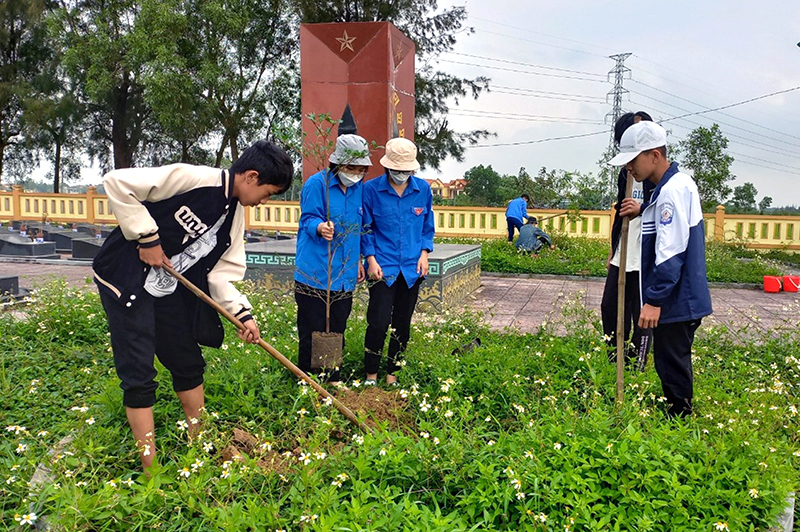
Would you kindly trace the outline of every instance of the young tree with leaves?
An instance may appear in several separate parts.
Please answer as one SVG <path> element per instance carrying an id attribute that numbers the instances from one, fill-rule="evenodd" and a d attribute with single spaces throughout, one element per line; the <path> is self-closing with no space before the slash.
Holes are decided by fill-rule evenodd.
<path id="1" fill-rule="evenodd" d="M 691 170 L 699 191 L 703 209 L 706 213 L 712 210 L 719 204 L 723 204 L 731 193 L 731 189 L 728 183 L 736 177 L 730 172 L 730 166 L 733 162 L 734 158 L 726 153 L 728 141 L 721 131 L 718 124 L 714 124 L 709 128 L 699 127 L 691 131 L 685 140 L 679 143 L 681 163 L 685 168 Z"/>

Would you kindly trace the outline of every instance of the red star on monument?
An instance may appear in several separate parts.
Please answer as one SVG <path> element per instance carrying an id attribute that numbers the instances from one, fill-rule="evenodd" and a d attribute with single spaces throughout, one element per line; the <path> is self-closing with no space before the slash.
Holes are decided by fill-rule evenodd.
<path id="1" fill-rule="evenodd" d="M 353 48 L 352 44 L 356 37 L 349 37 L 345 29 L 342 37 L 336 38 L 336 39 L 340 44 L 340 52 L 346 49 L 348 49 L 354 52 L 354 48 Z"/>

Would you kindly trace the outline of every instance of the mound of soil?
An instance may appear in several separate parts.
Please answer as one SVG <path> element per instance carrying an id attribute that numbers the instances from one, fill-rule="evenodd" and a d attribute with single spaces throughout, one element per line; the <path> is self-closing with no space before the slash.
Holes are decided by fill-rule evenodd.
<path id="1" fill-rule="evenodd" d="M 258 458 L 257 466 L 265 470 L 280 474 L 286 472 L 289 468 L 295 455 L 300 455 L 297 451 L 293 452 L 291 457 L 284 456 L 273 450 L 262 449 L 256 437 L 244 430 L 236 428 L 233 431 L 233 438 L 231 443 L 222 450 L 221 456 L 224 461 L 237 461 L 242 460 L 244 455 L 253 458 Z"/>
<path id="2" fill-rule="evenodd" d="M 380 425 L 384 425 L 393 430 L 404 430 L 413 428 L 413 417 L 407 411 L 407 401 L 396 392 L 386 391 L 376 387 L 368 387 L 360 391 L 349 389 L 339 390 L 336 394 L 336 398 L 355 413 L 358 418 L 363 418 L 368 426 L 376 428 Z"/>

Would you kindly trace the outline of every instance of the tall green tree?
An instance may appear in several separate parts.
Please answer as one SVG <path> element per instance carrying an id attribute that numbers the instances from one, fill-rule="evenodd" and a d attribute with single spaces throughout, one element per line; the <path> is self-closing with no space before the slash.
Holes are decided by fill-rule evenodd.
<path id="1" fill-rule="evenodd" d="M 773 200 L 770 196 L 766 196 L 759 202 L 758 207 L 761 214 L 764 214 L 767 209 L 769 209 L 772 204 Z"/>
<path id="2" fill-rule="evenodd" d="M 726 207 L 729 207 L 731 212 L 746 213 L 751 213 L 756 211 L 756 197 L 758 192 L 755 186 L 751 182 L 747 182 L 734 188 L 732 198 Z"/>
<path id="3" fill-rule="evenodd" d="M 504 204 L 506 199 L 502 196 L 503 178 L 490 166 L 479 165 L 469 169 L 463 176 L 466 181 L 465 192 L 473 205 L 484 206 L 499 206 Z"/>
<path id="4" fill-rule="evenodd" d="M 30 91 L 30 83 L 40 70 L 40 60 L 48 52 L 44 43 L 46 32 L 43 22 L 46 6 L 45 0 L 3 0 L 0 4 L 0 179 L 2 178 L 4 165 L 7 155 L 7 149 L 21 141 L 23 101 Z"/>
<path id="5" fill-rule="evenodd" d="M 567 202 L 566 200 L 571 188 L 570 177 L 568 173 L 562 170 L 549 170 L 545 167 L 541 167 L 533 181 L 533 185 L 530 194 L 533 205 L 542 208 L 564 208 Z"/>
<path id="6" fill-rule="evenodd" d="M 302 22 L 345 22 L 390 21 L 416 44 L 417 68 L 415 79 L 415 141 L 419 148 L 420 163 L 427 168 L 438 169 L 442 161 L 449 157 L 463 162 L 465 149 L 492 134 L 485 130 L 474 130 L 463 132 L 453 130 L 447 119 L 451 101 L 457 105 L 460 100 L 466 98 L 477 98 L 482 91 L 488 89 L 489 79 L 485 77 L 477 77 L 473 79 L 460 78 L 438 70 L 432 64 L 433 60 L 441 54 L 452 49 L 459 34 L 472 32 L 465 24 L 467 14 L 465 6 L 456 6 L 440 9 L 436 0 L 293 0 L 299 11 Z"/>
<path id="7" fill-rule="evenodd" d="M 170 0 L 163 2 L 150 0 L 143 3 L 141 27 L 147 30 L 137 34 L 137 47 L 145 64 L 146 98 L 155 111 L 159 122 L 171 136 L 180 140 L 183 158 L 188 156 L 186 150 L 211 132 L 219 139 L 214 154 L 214 164 L 220 166 L 228 150 L 231 160 L 237 159 L 241 145 L 266 135 L 273 126 L 282 122 L 287 114 L 299 110 L 299 105 L 288 105 L 285 93 L 297 71 L 297 43 L 296 22 L 287 0 Z"/>
<path id="8" fill-rule="evenodd" d="M 89 145 L 87 151 L 105 167 L 123 168 L 133 166 L 143 148 L 156 145 L 148 136 L 152 131 L 152 113 L 145 101 L 142 80 L 144 67 L 131 52 L 133 35 L 140 7 L 136 0 L 66 0 L 55 16 L 62 27 L 62 45 L 65 51 L 64 62 L 70 73 L 80 84 L 90 117 Z"/>
<path id="9" fill-rule="evenodd" d="M 726 153 L 728 141 L 719 128 L 718 124 L 714 124 L 709 128 L 699 127 L 691 131 L 685 140 L 679 143 L 680 155 L 682 166 L 692 171 L 694 179 L 697 184 L 703 209 L 707 212 L 714 209 L 719 204 L 723 204 L 730 195 L 732 191 L 728 183 L 736 177 L 729 171 L 734 158 Z"/>

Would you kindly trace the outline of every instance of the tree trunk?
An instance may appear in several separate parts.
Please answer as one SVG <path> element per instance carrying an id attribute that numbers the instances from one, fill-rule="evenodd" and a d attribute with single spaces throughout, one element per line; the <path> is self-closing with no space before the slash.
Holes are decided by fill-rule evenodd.
<path id="1" fill-rule="evenodd" d="M 231 162 L 235 162 L 238 158 L 238 132 L 235 132 L 230 135 L 231 158 Z"/>
<path id="2" fill-rule="evenodd" d="M 215 167 L 219 168 L 221 166 L 223 155 L 224 157 L 224 151 L 227 145 L 228 145 L 229 137 L 227 129 L 222 139 L 219 150 L 216 153 Z"/>
<path id="3" fill-rule="evenodd" d="M 60 142 L 56 142 L 56 147 L 54 161 L 54 184 L 53 193 L 59 193 L 60 184 L 61 158 L 61 154 L 62 146 Z"/>
<path id="4" fill-rule="evenodd" d="M 181 154 L 181 162 L 184 163 L 189 163 L 189 155 L 187 142 L 183 139 L 181 142 L 182 153 Z"/>
<path id="5" fill-rule="evenodd" d="M 0 142 L 0 184 L 2 184 L 3 170 L 4 151 L 6 146 L 5 142 Z"/>
<path id="6" fill-rule="evenodd" d="M 112 139 L 114 156 L 114 163 L 115 169 L 124 168 L 129 168 L 132 163 L 132 159 L 126 130 L 129 108 L 128 110 L 129 83 L 126 75 L 121 85 L 113 89 Z"/>

